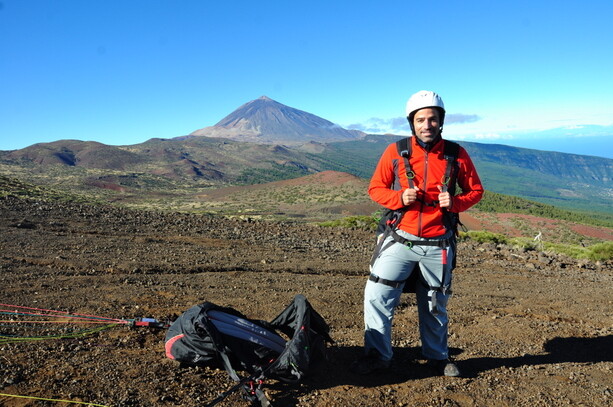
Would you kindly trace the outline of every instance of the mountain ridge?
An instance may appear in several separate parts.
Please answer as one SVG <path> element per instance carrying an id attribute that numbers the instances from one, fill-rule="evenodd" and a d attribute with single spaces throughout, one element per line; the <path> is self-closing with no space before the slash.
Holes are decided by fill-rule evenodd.
<path id="1" fill-rule="evenodd" d="M 243 105 L 219 122 L 219 128 L 261 124 L 258 131 L 268 131 L 268 136 L 252 138 L 236 133 L 237 141 L 231 137 L 191 136 L 165 139 L 153 138 L 136 145 L 112 146 L 93 141 L 61 140 L 49 143 L 38 143 L 19 150 L 0 151 L 0 172 L 9 175 L 18 175 L 33 182 L 66 185 L 69 178 L 76 189 L 100 188 L 125 193 L 132 191 L 161 194 L 234 185 L 262 183 L 305 176 L 328 170 L 344 172 L 366 179 L 370 177 L 382 151 L 401 136 L 343 133 L 350 141 L 338 139 L 336 134 L 320 133 L 321 141 L 311 140 L 303 134 L 293 144 L 286 134 L 308 127 L 328 131 L 336 126 L 331 122 L 302 111 L 285 106 L 267 97 L 262 97 Z M 613 202 L 613 159 L 544 151 L 499 145 L 458 141 L 466 148 L 476 165 L 486 189 L 499 193 L 518 196 L 552 205 L 583 210 L 609 212 Z M 294 124 L 293 131 L 286 123 Z M 263 144 L 264 138 L 271 141 Z"/>

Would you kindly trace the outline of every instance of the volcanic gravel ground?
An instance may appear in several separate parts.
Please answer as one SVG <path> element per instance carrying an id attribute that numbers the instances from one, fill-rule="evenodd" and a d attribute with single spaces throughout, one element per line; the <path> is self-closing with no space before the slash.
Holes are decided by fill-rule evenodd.
<path id="1" fill-rule="evenodd" d="M 329 323 L 335 344 L 329 348 L 329 360 L 296 387 L 269 380 L 264 387 L 274 406 L 613 406 L 613 264 L 595 264 L 497 246 L 460 242 L 458 267 L 454 276 L 454 296 L 449 304 L 451 350 L 464 376 L 457 378 L 439 377 L 421 360 L 413 295 L 404 294 L 394 321 L 395 360 L 390 371 L 374 376 L 358 376 L 347 367 L 360 355 L 362 339 L 362 294 L 374 237 L 368 232 L 286 223 L 229 220 L 191 214 L 133 211 L 114 207 L 25 200 L 14 197 L 0 198 L 0 303 L 127 319 L 149 317 L 170 322 L 191 306 L 207 301 L 235 308 L 252 318 L 271 320 L 300 292 Z M 184 368 L 164 355 L 165 330 L 117 326 L 89 336 L 70 339 L 0 343 L 0 393 L 112 406 L 202 406 L 233 385 L 223 368 Z M 1 407 L 69 405 L 55 402 L 0 396 Z M 237 392 L 222 402 L 221 406 L 248 405 Z"/>

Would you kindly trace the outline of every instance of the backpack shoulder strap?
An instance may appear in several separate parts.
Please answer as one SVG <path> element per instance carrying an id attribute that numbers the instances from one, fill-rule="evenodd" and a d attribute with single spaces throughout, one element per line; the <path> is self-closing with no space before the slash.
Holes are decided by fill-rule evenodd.
<path id="1" fill-rule="evenodd" d="M 459 156 L 460 146 L 459 144 L 452 141 L 444 140 L 444 150 L 443 152 L 444 158 L 447 162 L 445 173 L 443 181 L 443 192 L 450 190 L 450 192 L 455 192 L 455 178 L 457 174 L 456 167 L 458 156 Z"/>
<path id="2" fill-rule="evenodd" d="M 397 150 L 398 150 L 398 154 L 404 157 L 405 155 L 410 158 L 411 152 L 411 136 L 400 139 L 396 142 Z"/>
<path id="3" fill-rule="evenodd" d="M 377 242 L 371 258 L 370 266 L 373 266 L 380 253 L 387 249 L 394 242 L 391 242 L 384 246 L 385 240 L 399 224 L 406 210 L 406 206 L 397 210 L 387 210 L 384 216 L 380 219 L 379 226 L 377 229 Z M 411 136 L 396 141 L 396 146 L 398 154 L 403 158 L 409 188 L 414 188 L 414 180 L 415 175 L 410 165 L 409 159 L 411 155 Z"/>
<path id="4" fill-rule="evenodd" d="M 410 188 L 414 188 L 414 182 L 415 174 L 412 170 L 409 160 L 411 156 L 411 144 L 411 135 L 410 137 L 406 137 L 397 141 L 396 145 L 398 153 L 403 159 L 405 165 L 405 169 L 408 182 Z"/>
<path id="5" fill-rule="evenodd" d="M 444 140 L 444 152 L 443 152 L 445 160 L 450 160 L 457 161 L 458 155 L 459 157 L 460 145 L 457 143 L 452 141 L 446 140 Z"/>
<path id="6" fill-rule="evenodd" d="M 443 181 L 443 191 L 448 191 L 453 195 L 455 194 L 458 169 L 459 169 L 457 162 L 460 150 L 460 145 L 456 142 L 445 140 L 443 156 L 447 162 L 445 174 Z M 459 218 L 459 214 L 450 212 L 444 209 L 444 221 L 447 228 L 451 228 L 456 236 L 458 236 L 458 226 L 464 227 Z M 453 263 L 454 268 L 456 259 L 454 254 Z"/>

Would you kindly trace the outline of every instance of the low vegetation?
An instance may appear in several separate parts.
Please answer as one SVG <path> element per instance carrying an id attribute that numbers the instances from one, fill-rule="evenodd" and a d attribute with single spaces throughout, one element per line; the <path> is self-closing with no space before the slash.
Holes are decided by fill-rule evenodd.
<path id="1" fill-rule="evenodd" d="M 472 240 L 481 243 L 486 243 L 501 244 L 517 248 L 528 251 L 535 250 L 546 252 L 562 254 L 575 259 L 585 259 L 593 261 L 604 261 L 613 259 L 613 241 L 608 241 L 599 243 L 589 246 L 537 241 L 521 237 L 519 238 L 510 238 L 501 234 L 483 231 L 470 231 L 461 233 L 461 240 Z"/>
<path id="2" fill-rule="evenodd" d="M 537 251 L 562 254 L 575 259 L 585 259 L 593 261 L 604 261 L 613 259 L 613 241 L 598 242 L 590 245 L 580 244 L 574 244 L 536 240 L 531 237 L 510 237 L 500 233 L 481 230 L 460 232 L 459 240 L 464 241 L 471 240 L 480 243 L 491 243 L 497 245 L 504 245 L 524 251 Z M 375 231 L 379 223 L 380 213 L 376 213 L 371 216 L 352 216 L 320 223 L 320 226 L 327 227 L 337 227 L 366 230 Z"/>
<path id="3" fill-rule="evenodd" d="M 79 195 L 66 193 L 24 182 L 15 179 L 0 175 L 0 198 L 7 196 L 17 196 L 22 198 L 35 199 L 48 199 L 60 201 L 85 202 L 97 203 L 97 202 L 94 198 L 81 196 Z"/>
<path id="4" fill-rule="evenodd" d="M 613 259 L 613 241 L 607 241 L 594 244 L 589 246 L 540 241 L 533 238 L 521 237 L 508 237 L 503 234 L 480 230 L 474 231 L 460 232 L 459 241 L 471 240 L 480 243 L 490 243 L 498 245 L 504 245 L 525 251 L 538 251 L 562 254 L 575 259 L 585 259 L 593 261 L 604 261 Z M 352 216 L 344 218 L 320 223 L 322 227 L 337 227 L 375 231 L 379 222 L 379 215 L 371 216 Z"/>
<path id="5" fill-rule="evenodd" d="M 310 172 L 304 168 L 285 166 L 275 163 L 271 163 L 272 169 L 262 168 L 253 168 L 245 169 L 238 177 L 236 181 L 239 184 L 246 185 L 261 184 L 275 181 L 291 179 L 301 177 L 309 174 Z"/>
<path id="6" fill-rule="evenodd" d="M 550 205 L 540 203 L 517 197 L 486 191 L 483 198 L 475 207 L 481 211 L 493 213 L 512 213 L 525 214 L 548 218 L 593 225 L 598 226 L 613 227 L 613 214 L 580 212 L 563 209 Z"/>
<path id="7" fill-rule="evenodd" d="M 320 226 L 327 227 L 338 227 L 354 229 L 369 230 L 375 231 L 379 222 L 380 216 L 379 214 L 374 214 L 371 216 L 351 216 L 339 219 L 332 220 L 319 223 Z"/>
<path id="8" fill-rule="evenodd" d="M 461 239 L 485 243 L 502 244 L 526 250 L 534 250 L 564 254 L 573 258 L 595 261 L 603 261 L 613 259 L 613 242 L 594 239 L 586 239 L 577 244 L 567 243 L 571 241 L 579 241 L 574 235 L 567 239 L 557 239 L 558 241 L 535 240 L 531 237 L 510 237 L 503 234 L 477 230 L 475 231 L 461 232 Z M 533 202 L 520 198 L 495 193 L 487 191 L 483 200 L 475 207 L 479 212 L 490 213 L 517 213 L 581 224 L 589 224 L 608 228 L 613 227 L 613 215 L 596 215 L 560 209 L 553 206 Z M 291 189 L 291 193 L 281 190 L 268 192 L 271 196 L 255 193 L 251 205 L 267 201 L 284 202 L 289 205 L 294 200 L 313 205 L 314 200 L 328 202 L 337 200 L 350 201 L 357 199 L 354 190 L 339 188 L 333 193 L 324 186 L 304 186 L 309 191 Z M 95 203 L 100 201 L 99 197 L 72 194 L 42 187 L 0 175 L 0 196 L 13 195 L 25 198 L 46 199 Z M 365 230 L 375 231 L 381 217 L 381 211 L 368 216 L 350 216 L 319 223 L 322 227 L 336 227 Z M 176 207 L 180 202 L 177 197 L 170 196 L 166 208 Z M 519 219 L 515 226 L 520 230 L 525 229 Z M 260 210 L 265 211 L 270 208 L 264 207 Z M 529 235 L 527 227 L 524 234 Z"/>

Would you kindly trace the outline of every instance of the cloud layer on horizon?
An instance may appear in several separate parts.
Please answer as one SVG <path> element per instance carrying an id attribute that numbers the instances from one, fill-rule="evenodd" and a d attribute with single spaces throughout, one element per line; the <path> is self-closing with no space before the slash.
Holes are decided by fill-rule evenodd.
<path id="1" fill-rule="evenodd" d="M 351 124 L 347 126 L 347 129 L 352 130 L 359 130 L 368 133 L 376 134 L 395 133 L 401 134 L 409 132 L 410 128 L 406 118 L 402 117 L 387 119 L 372 117 L 364 122 Z"/>
<path id="2" fill-rule="evenodd" d="M 481 120 L 481 117 L 475 114 L 465 114 L 457 113 L 455 114 L 450 114 L 446 115 L 445 120 L 445 124 L 454 124 L 473 123 Z"/>
<path id="3" fill-rule="evenodd" d="M 398 117 L 386 119 L 384 118 L 372 117 L 363 122 L 355 123 L 346 126 L 347 129 L 352 130 L 359 130 L 367 133 L 376 134 L 384 134 L 388 133 L 395 134 L 405 134 L 410 132 L 410 127 L 405 117 Z M 475 114 L 465 114 L 457 113 L 446 115 L 445 120 L 446 125 L 454 124 L 473 123 L 481 120 L 481 117 Z"/>

